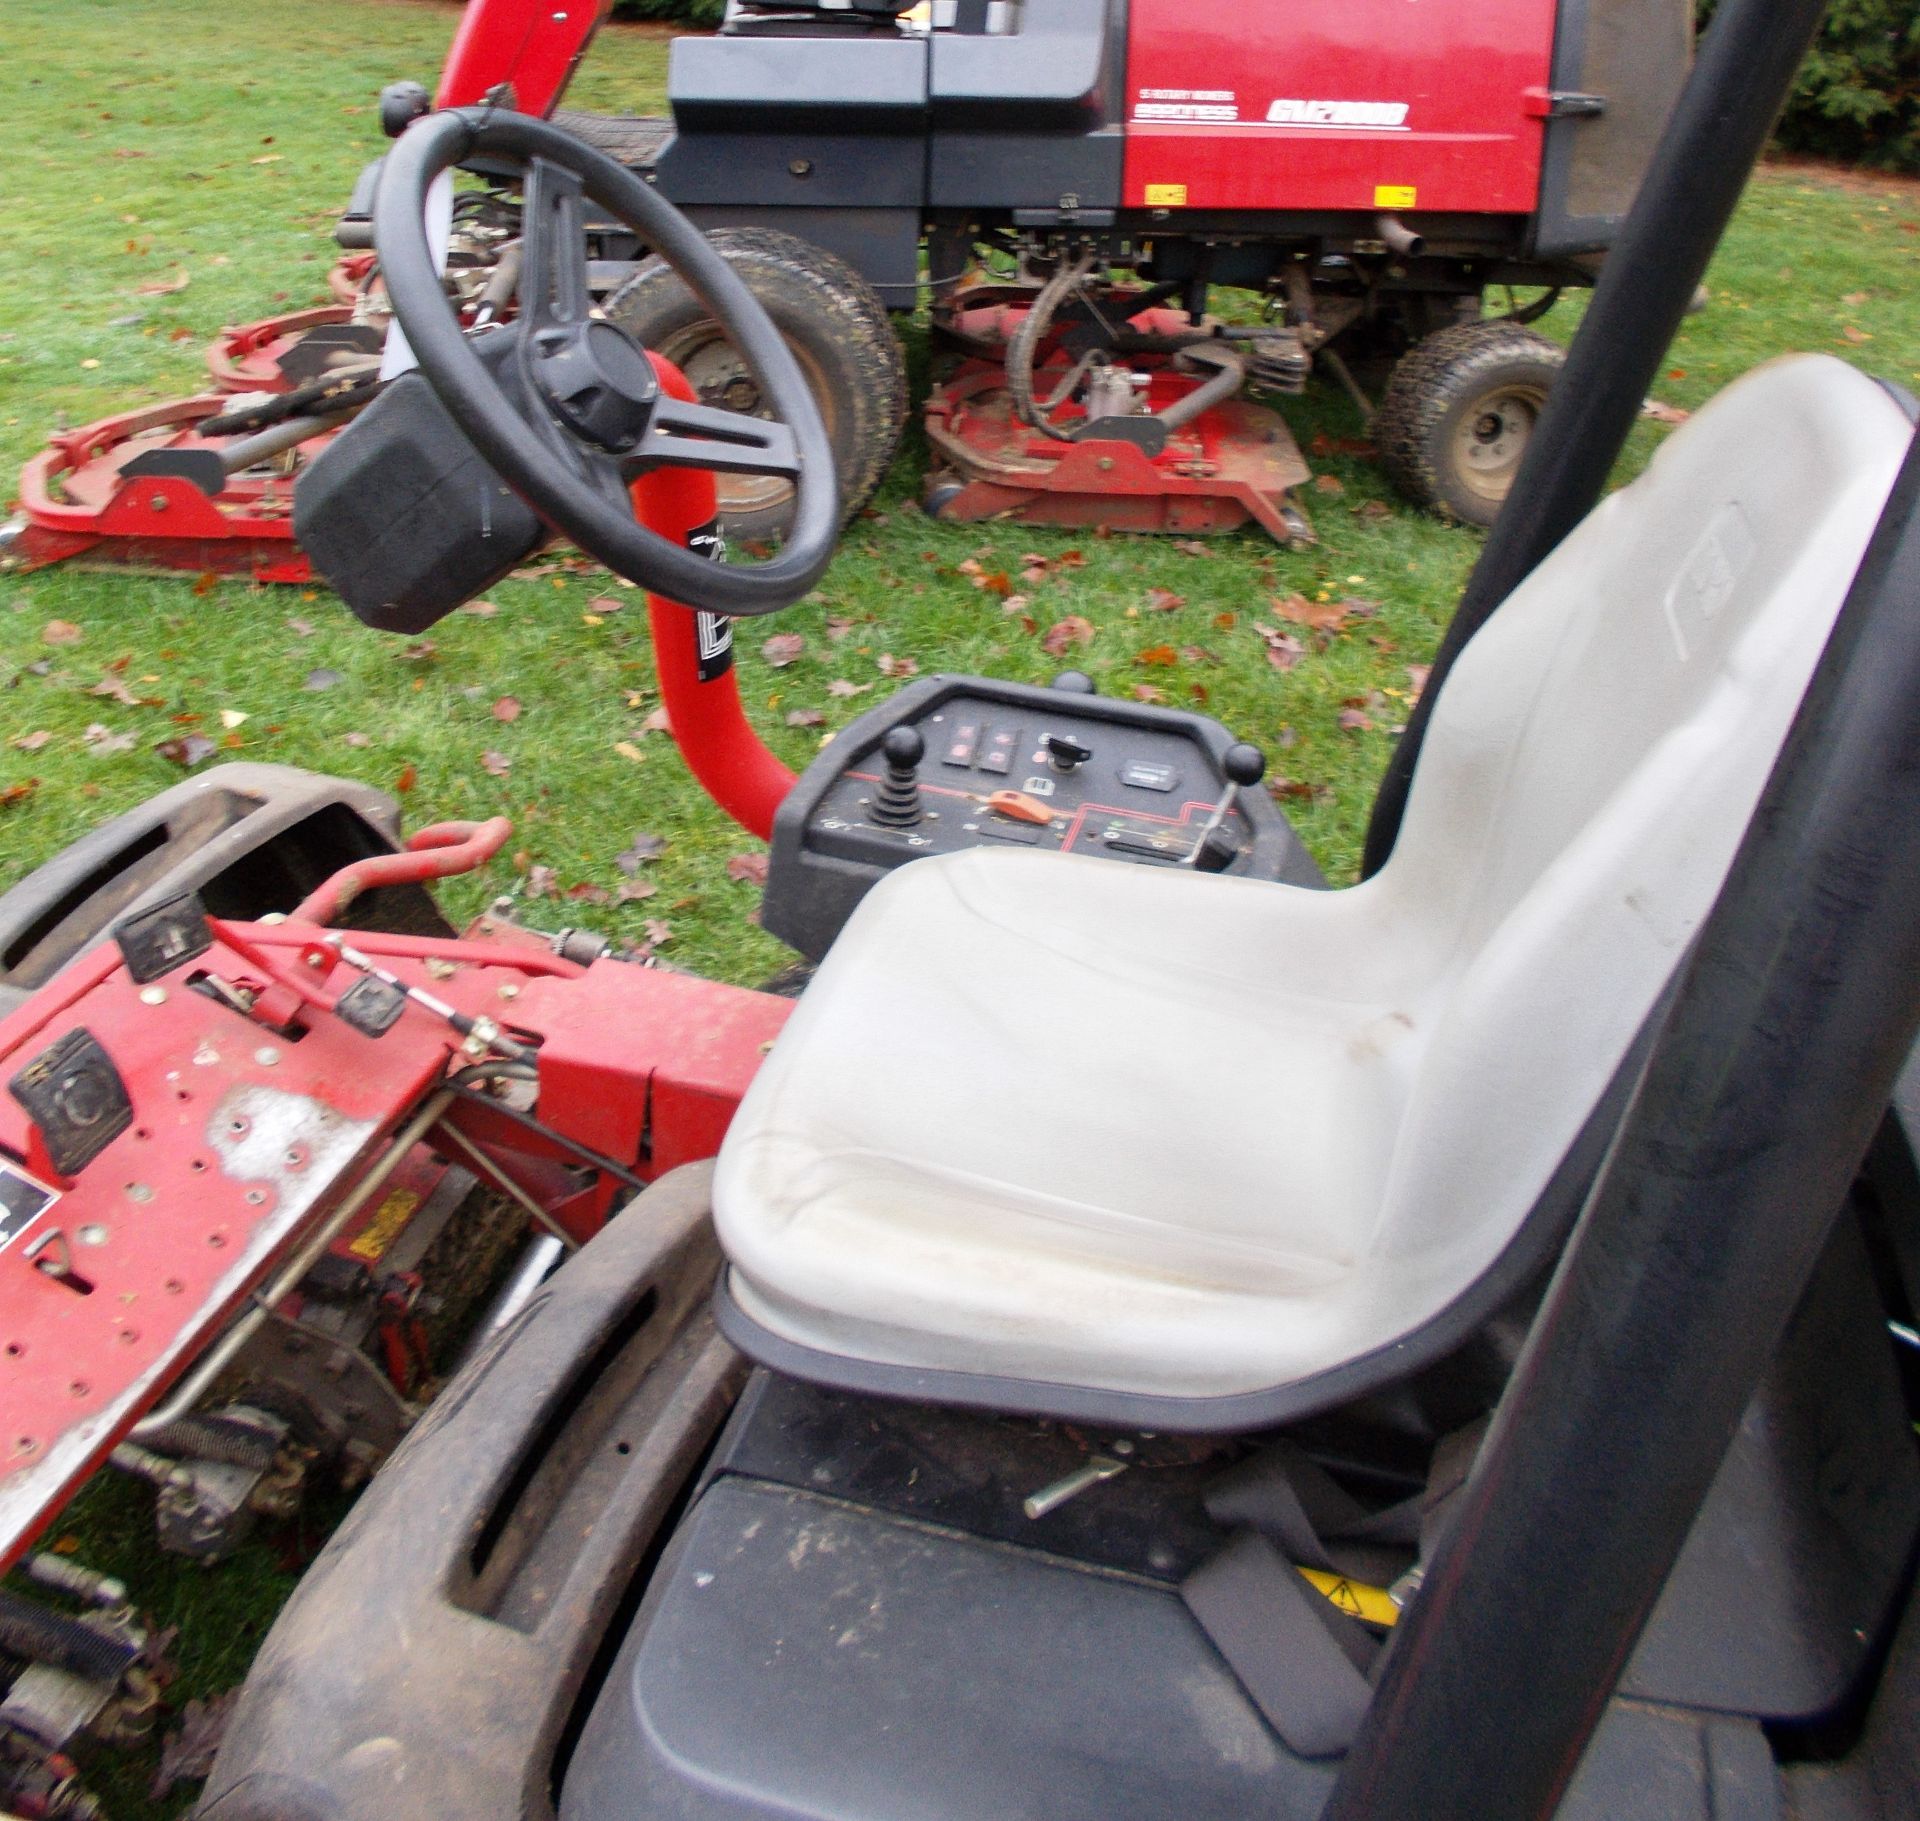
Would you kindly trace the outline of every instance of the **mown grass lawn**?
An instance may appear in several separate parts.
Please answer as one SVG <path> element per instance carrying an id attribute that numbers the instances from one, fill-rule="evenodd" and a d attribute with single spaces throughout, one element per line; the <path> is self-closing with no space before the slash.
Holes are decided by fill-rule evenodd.
<path id="1" fill-rule="evenodd" d="M 755 845 L 710 807 L 648 717 L 658 700 L 639 597 L 598 575 L 560 571 L 500 586 L 492 616 L 454 615 L 421 647 L 365 632 L 325 593 L 62 570 L 0 579 L 0 851 L 2 888 L 99 821 L 181 777 L 159 745 L 201 731 L 233 754 L 350 774 L 404 793 L 409 820 L 509 813 L 521 868 L 552 867 L 562 887 L 614 888 L 614 857 L 642 830 L 666 838 L 652 899 L 585 913 L 629 940 L 662 921 L 672 959 L 744 983 L 770 975 L 787 957 L 752 921 L 756 890 L 728 879 L 727 860 Z M 456 12 L 431 0 L 9 1 L 9 105 L 0 125 L 6 227 L 0 242 L 0 462 L 9 474 L 53 426 L 200 389 L 203 346 L 223 324 L 320 301 L 332 220 L 361 164 L 381 150 L 373 96 L 395 76 L 432 81 Z M 927 523 L 914 507 L 924 455 L 916 435 L 818 593 L 777 623 L 806 641 L 798 661 L 775 669 L 759 650 L 774 624 L 742 631 L 741 684 L 769 740 L 798 768 L 822 735 L 882 697 L 901 662 L 1043 680 L 1062 665 L 1041 643 L 1049 626 L 1078 614 L 1095 632 L 1071 657 L 1115 694 L 1144 688 L 1207 710 L 1268 748 L 1290 812 L 1330 875 L 1351 876 L 1374 780 L 1479 539 L 1406 512 L 1350 445 L 1362 427 L 1343 398 L 1316 393 L 1290 414 L 1323 479 L 1306 497 L 1322 541 L 1295 554 L 1246 535 L 1206 545 Z M 1689 408 L 1750 365 L 1788 348 L 1825 349 L 1890 379 L 1920 385 L 1920 189 L 1795 167 L 1761 174 L 1710 277 L 1710 306 L 1685 326 L 1658 388 L 1664 402 Z M 210 1575 L 177 1567 L 146 1546 L 145 1494 L 118 1486 L 94 1496 L 83 1521 L 87 1558 L 129 1575 L 162 1618 L 183 1624 L 181 1699 L 236 1681 L 301 1558 L 283 1538 Z M 598 40 L 569 104 L 642 113 L 663 107 L 666 43 L 657 33 L 614 29 Z M 1283 672 L 1270 666 L 1257 626 L 1292 593 L 1376 604 Z M 158 1814 L 136 1765 L 109 1775 L 116 1815 Z M 504 870 L 447 889 L 455 913 L 472 910 L 516 876 Z M 1012 615 L 961 566 L 970 561 L 1026 597 Z M 127 707 L 94 687 L 116 677 L 149 706 Z M 1642 462 L 1660 431 L 1643 425 L 1624 465 Z M 1570 333 L 1577 312 L 1563 308 L 1547 326 Z"/>

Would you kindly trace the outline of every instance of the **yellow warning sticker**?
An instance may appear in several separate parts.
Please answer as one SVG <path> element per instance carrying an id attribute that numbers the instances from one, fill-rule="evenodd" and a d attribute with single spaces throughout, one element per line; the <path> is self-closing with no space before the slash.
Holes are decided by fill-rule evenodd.
<path id="1" fill-rule="evenodd" d="M 1374 192 L 1374 207 L 1382 209 L 1410 209 L 1417 206 L 1417 187 L 1409 185 L 1377 185 Z"/>
<path id="2" fill-rule="evenodd" d="M 420 1204 L 421 1196 L 410 1189 L 395 1189 L 383 1200 L 367 1225 L 351 1242 L 348 1249 L 354 1255 L 371 1262 L 377 1262 L 398 1236 Z"/>
<path id="3" fill-rule="evenodd" d="M 1144 189 L 1145 207 L 1185 207 L 1188 201 L 1188 186 L 1184 184 L 1163 183 L 1159 184 L 1148 183 Z"/>
<path id="4" fill-rule="evenodd" d="M 1300 1566 L 1298 1572 L 1337 1607 L 1351 1616 L 1364 1622 L 1384 1627 L 1393 1627 L 1400 1613 L 1386 1590 L 1342 1576 Z"/>

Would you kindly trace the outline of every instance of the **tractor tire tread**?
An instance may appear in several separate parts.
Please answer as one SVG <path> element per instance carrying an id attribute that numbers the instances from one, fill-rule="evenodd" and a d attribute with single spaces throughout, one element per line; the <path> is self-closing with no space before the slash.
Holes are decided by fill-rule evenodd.
<path id="1" fill-rule="evenodd" d="M 834 387 L 839 418 L 834 437 L 845 521 L 868 505 L 896 454 L 909 407 L 905 353 L 879 296 L 859 273 L 837 256 L 790 233 L 763 228 L 719 228 L 708 234 L 711 242 L 744 279 L 790 341 L 804 341 L 801 351 Z M 649 347 L 703 319 L 697 301 L 666 264 L 654 256 L 606 301 L 606 313 Z M 764 536 L 767 526 L 730 520 L 725 527 L 729 536 Z"/>
<path id="2" fill-rule="evenodd" d="M 1474 501 L 1452 484 L 1441 454 L 1448 420 L 1474 391 L 1515 370 L 1533 368 L 1548 385 L 1565 359 L 1562 346 L 1527 325 L 1501 320 L 1460 323 L 1425 336 L 1393 366 L 1370 430 L 1382 469 L 1397 488 L 1415 504 L 1452 520 L 1486 524 Z"/>

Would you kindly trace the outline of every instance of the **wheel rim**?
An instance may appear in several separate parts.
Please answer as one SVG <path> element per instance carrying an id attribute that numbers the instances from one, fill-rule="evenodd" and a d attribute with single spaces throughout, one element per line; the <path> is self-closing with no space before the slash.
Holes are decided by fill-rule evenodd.
<path id="1" fill-rule="evenodd" d="M 758 385 L 743 359 L 710 319 L 691 323 L 663 338 L 653 350 L 679 367 L 703 404 L 755 416 L 768 416 Z M 794 496 L 791 483 L 777 477 L 755 477 L 724 473 L 714 475 L 720 516 L 767 512 L 785 506 Z M 788 346 L 818 404 L 831 443 L 839 445 L 839 407 L 816 360 L 807 350 L 790 341 Z"/>
<path id="2" fill-rule="evenodd" d="M 1545 400 L 1544 388 L 1505 384 L 1480 396 L 1462 413 L 1454 435 L 1454 469 L 1464 489 L 1482 500 L 1496 504 L 1506 497 Z"/>

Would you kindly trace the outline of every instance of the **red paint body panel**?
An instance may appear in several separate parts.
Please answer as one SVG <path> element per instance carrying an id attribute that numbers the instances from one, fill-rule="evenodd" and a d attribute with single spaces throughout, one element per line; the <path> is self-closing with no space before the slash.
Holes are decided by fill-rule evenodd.
<path id="1" fill-rule="evenodd" d="M 510 82 L 518 111 L 543 117 L 552 111 L 611 0 L 471 0 L 464 11 L 440 77 L 435 105 L 442 108 L 478 104 L 501 82 Z"/>
<path id="2" fill-rule="evenodd" d="M 1344 0 L 1337 6 L 1303 0 L 1227 0 L 1202 8 L 1187 0 L 1131 0 L 1129 26 L 1124 202 L 1130 207 L 1255 210 L 1375 210 L 1531 213 L 1536 205 L 1543 131 L 1525 93 L 1548 82 L 1555 18 L 1555 0 Z"/>
<path id="3" fill-rule="evenodd" d="M 515 1009 L 515 1023 L 540 1031 L 541 1116 L 595 1149 L 629 1160 L 637 1156 L 643 1122 L 652 1147 L 643 1172 L 650 1177 L 713 1153 L 743 1093 L 792 1009 L 792 1001 L 671 972 L 609 960 L 593 963 L 582 982 L 530 981 Z"/>

